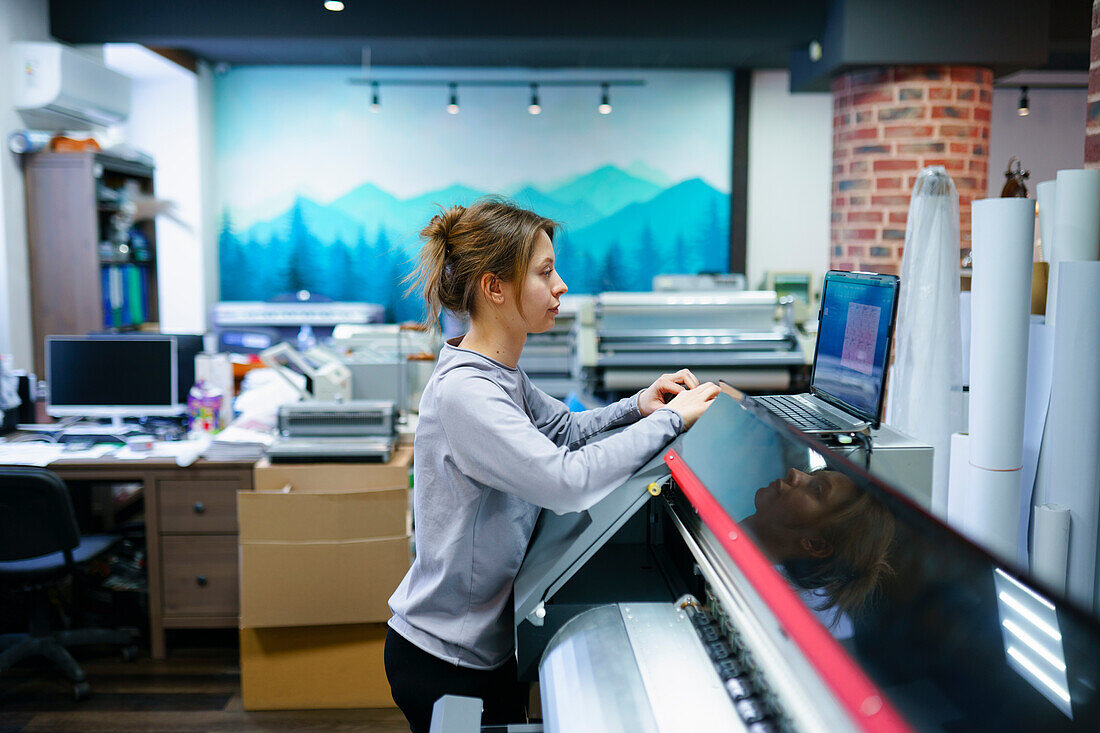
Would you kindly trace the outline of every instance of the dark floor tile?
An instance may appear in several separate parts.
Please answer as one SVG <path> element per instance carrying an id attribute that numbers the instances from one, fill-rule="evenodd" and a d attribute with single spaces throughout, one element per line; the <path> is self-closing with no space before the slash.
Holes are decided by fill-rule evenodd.
<path id="1" fill-rule="evenodd" d="M 0 712 L 0 733 L 20 733 L 31 720 L 34 716 L 34 713 L 16 713 Z"/>
<path id="2" fill-rule="evenodd" d="M 93 690 L 91 697 L 83 701 L 76 702 L 70 693 L 66 695 L 43 693 L 21 694 L 10 694 L 0 697 L 0 708 L 13 712 L 42 711 L 58 712 L 69 711 L 203 711 L 223 710 L 232 695 L 227 693 L 219 694 L 171 693 L 149 694 L 132 694 L 98 693 L 94 691 L 94 680 L 92 680 Z"/>

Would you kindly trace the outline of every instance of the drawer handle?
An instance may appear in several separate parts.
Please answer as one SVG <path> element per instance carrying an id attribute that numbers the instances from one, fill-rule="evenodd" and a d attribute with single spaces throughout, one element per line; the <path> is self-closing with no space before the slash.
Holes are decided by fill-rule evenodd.
<path id="1" fill-rule="evenodd" d="M 196 501 L 193 505 L 193 509 L 194 513 L 199 514 L 204 514 L 205 510 L 205 505 L 200 501 Z"/>
<path id="2" fill-rule="evenodd" d="M 200 575 L 196 576 L 196 583 L 201 587 L 207 586 L 208 582 L 207 577 L 201 573 Z"/>

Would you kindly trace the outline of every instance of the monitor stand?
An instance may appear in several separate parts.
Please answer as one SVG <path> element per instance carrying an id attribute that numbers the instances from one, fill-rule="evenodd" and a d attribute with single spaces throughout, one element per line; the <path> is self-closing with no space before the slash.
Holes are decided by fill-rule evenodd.
<path id="1" fill-rule="evenodd" d="M 122 416 L 113 415 L 109 424 L 101 423 L 79 423 L 65 427 L 62 434 L 72 436 L 100 436 L 123 439 L 128 434 L 140 432 L 138 426 L 125 423 Z"/>

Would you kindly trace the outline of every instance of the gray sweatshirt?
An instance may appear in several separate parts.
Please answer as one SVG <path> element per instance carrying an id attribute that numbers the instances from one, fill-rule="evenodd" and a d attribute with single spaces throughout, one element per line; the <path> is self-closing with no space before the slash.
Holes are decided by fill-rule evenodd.
<path id="1" fill-rule="evenodd" d="M 414 447 L 414 511 L 417 553 L 413 565 L 389 601 L 393 615 L 388 624 L 410 642 L 438 658 L 469 668 L 491 669 L 502 665 L 513 652 L 510 593 L 541 507 L 560 514 L 586 510 L 608 495 L 679 433 L 684 422 L 678 413 L 665 407 L 640 420 L 637 394 L 600 409 L 571 414 L 564 404 L 536 388 L 522 371 L 455 345 L 460 339 L 453 339 L 445 345 L 422 397 Z M 587 446 L 585 441 L 600 431 L 632 423 L 628 429 Z"/>

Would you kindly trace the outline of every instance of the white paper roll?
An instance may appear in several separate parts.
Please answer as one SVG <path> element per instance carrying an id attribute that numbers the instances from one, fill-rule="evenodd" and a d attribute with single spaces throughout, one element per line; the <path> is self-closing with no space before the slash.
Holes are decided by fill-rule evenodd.
<path id="1" fill-rule="evenodd" d="M 973 203 L 973 269 L 972 290 L 969 433 L 971 437 L 970 462 L 978 468 L 997 471 L 1016 470 L 1021 467 L 1029 324 L 1032 251 L 1035 215 L 1035 201 L 1019 198 L 980 199 Z"/>
<path id="2" fill-rule="evenodd" d="M 1042 256 L 1043 261 L 1050 262 L 1054 253 L 1054 232 L 1056 197 L 1056 180 L 1039 182 L 1036 187 L 1037 205 L 1040 229 Z"/>
<path id="3" fill-rule="evenodd" d="M 1100 521 L 1100 365 L 1100 307 L 1096 304 L 1100 290 L 1100 262 L 1063 262 L 1057 265 L 1060 284 L 1057 305 L 1062 314 L 1055 327 L 1051 399 L 1045 440 L 1047 501 L 1064 505 L 1071 509 L 1072 523 L 1067 570 L 1067 591 L 1069 596 L 1087 608 L 1093 607 L 1096 585 L 1098 525 Z"/>
<path id="4" fill-rule="evenodd" d="M 947 506 L 947 523 L 958 531 L 967 531 L 965 520 L 966 515 L 965 504 L 970 480 L 969 445 L 969 435 L 964 433 L 955 433 L 951 435 Z"/>
<path id="5" fill-rule="evenodd" d="M 1047 323 L 1056 323 L 1058 279 L 1056 273 L 1057 263 L 1069 261 L 1095 261 L 1100 259 L 1100 170 L 1059 170 L 1057 176 L 1055 201 L 1054 248 L 1050 261 L 1050 273 L 1047 292 Z"/>
<path id="6" fill-rule="evenodd" d="M 994 554 L 1016 564 L 1018 542 L 1017 535 L 1019 523 L 1020 471 L 998 471 L 981 468 L 971 463 L 969 473 L 969 484 L 965 504 L 964 526 L 967 534 Z"/>
<path id="7" fill-rule="evenodd" d="M 1035 508 L 1033 527 L 1031 562 L 1031 571 L 1034 576 L 1051 588 L 1062 594 L 1065 592 L 1068 554 L 1071 529 L 1071 513 L 1069 508 L 1058 504 L 1044 504 Z"/>

